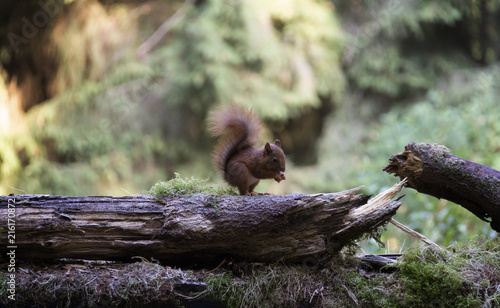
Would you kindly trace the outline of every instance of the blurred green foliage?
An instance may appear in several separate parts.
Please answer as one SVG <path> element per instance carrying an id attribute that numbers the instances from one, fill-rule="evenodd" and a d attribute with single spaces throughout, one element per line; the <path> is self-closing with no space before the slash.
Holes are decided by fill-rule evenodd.
<path id="1" fill-rule="evenodd" d="M 375 194 L 391 186 L 397 179 L 380 171 L 388 164 L 388 158 L 397 153 L 403 151 L 406 144 L 413 142 L 439 143 L 453 150 L 450 154 L 500 169 L 500 106 L 496 98 L 500 93 L 500 66 L 492 66 L 485 69 L 477 69 L 463 70 L 444 80 L 426 94 L 423 100 L 408 106 L 395 107 L 380 117 L 380 122 L 370 124 L 360 123 L 360 119 L 344 118 L 334 115 L 327 130 L 321 147 L 322 155 L 318 169 L 310 170 L 312 181 L 306 181 L 312 191 L 337 191 L 364 184 L 366 193 Z M 404 205 L 394 218 L 441 244 L 448 245 L 455 240 L 468 238 L 472 234 L 496 235 L 487 224 L 459 206 L 407 189 L 403 192 L 407 195 L 403 200 Z M 348 121 L 353 121 L 363 127 L 360 132 L 351 133 Z M 398 234 L 399 244 L 403 242 L 405 234 Z M 331 139 L 336 134 L 352 137 Z"/>
<path id="2" fill-rule="evenodd" d="M 360 12 L 351 6 L 339 7 L 349 33 L 343 59 L 347 62 L 346 73 L 349 77 L 352 90 L 344 96 L 344 102 L 329 119 L 319 150 L 320 158 L 317 167 L 301 169 L 296 181 L 294 176 L 287 176 L 294 184 L 301 180 L 304 189 L 311 192 L 344 190 L 354 186 L 365 185 L 365 193 L 375 194 L 391 186 L 397 179 L 381 172 L 390 156 L 402 151 L 405 145 L 412 142 L 425 142 L 442 144 L 453 150 L 451 154 L 499 169 L 500 165 L 500 106 L 495 98 L 500 95 L 500 66 L 493 64 L 479 68 L 462 44 L 480 39 L 479 34 L 464 36 L 464 29 L 473 26 L 473 17 L 478 21 L 477 2 L 445 1 L 390 2 L 365 4 Z M 459 206 L 407 189 L 403 207 L 397 212 L 396 219 L 443 245 L 448 245 L 456 240 L 463 240 L 475 234 L 482 234 L 492 237 L 496 235 L 487 224 Z M 391 240 L 392 246 L 386 249 L 398 252 L 408 237 L 400 231 L 390 227 L 381 239 L 387 241 Z M 497 0 L 487 11 L 499 17 Z M 378 245 L 374 242 L 364 249 L 376 250 Z M 358 24 L 353 28 L 349 28 L 354 19 Z M 498 39 L 490 39 L 491 44 L 498 44 Z M 359 18 L 364 18 L 365 23 L 359 23 Z M 372 8 L 368 15 L 366 7 Z"/>
<path id="3" fill-rule="evenodd" d="M 397 181 L 381 171 L 390 156 L 401 151 L 410 142 L 440 143 L 451 149 L 451 154 L 500 169 L 500 105 L 494 99 L 499 96 L 500 68 L 495 62 L 500 45 L 497 31 L 500 18 L 500 1 L 463 0 L 429 1 L 331 1 L 299 0 L 283 2 L 226 0 L 197 1 L 144 60 L 135 56 L 136 49 L 168 16 L 160 14 L 161 21 L 152 18 L 156 11 L 139 19 L 141 8 L 131 3 L 107 6 L 97 1 L 74 1 L 68 4 L 45 34 L 41 33 L 28 44 L 23 57 L 32 52 L 35 63 L 43 63 L 43 54 L 57 59 L 57 70 L 48 75 L 47 91 L 58 95 L 29 109 L 10 130 L 0 135 L 0 193 L 10 193 L 95 194 L 123 194 L 123 188 L 134 193 L 143 191 L 159 180 L 170 178 L 175 171 L 187 176 L 218 178 L 209 158 L 213 142 L 206 131 L 205 122 L 207 112 L 217 104 L 237 103 L 250 105 L 274 129 L 292 123 L 300 124 L 304 110 L 334 110 L 327 118 L 318 149 L 318 163 L 311 166 L 295 166 L 293 152 L 287 161 L 287 181 L 279 185 L 279 193 L 298 192 L 337 191 L 365 185 L 365 193 L 377 193 Z M 443 245 L 477 234 L 495 236 L 488 226 L 458 206 L 407 190 L 396 219 Z M 13 99 L 11 71 L 0 70 L 0 111 L 4 113 L 4 100 Z M 381 240 L 395 239 L 397 251 L 406 236 L 390 229 Z M 182 3 L 153 1 L 145 5 L 162 5 L 174 13 Z M 1 46 L 2 62 L 16 57 L 5 57 L 7 46 Z M 53 68 L 40 66 L 47 75 Z"/>
<path id="4" fill-rule="evenodd" d="M 69 90 L 47 103 L 33 107 L 27 114 L 25 121 L 21 122 L 12 134 L 1 139 L 4 146 L 0 152 L 0 158 L 2 162 L 1 177 L 3 184 L 21 189 L 30 193 L 53 193 L 78 195 L 83 194 L 102 193 L 119 188 L 115 186 L 126 179 L 127 183 L 141 185 L 145 181 L 153 182 L 163 174 L 152 165 L 155 155 L 160 155 L 165 145 L 157 141 L 161 140 L 160 127 L 154 126 L 159 123 L 153 115 L 141 114 L 141 104 L 130 96 L 122 96 L 118 93 L 124 90 L 128 93 L 140 90 L 142 82 L 151 78 L 150 72 L 130 67 L 124 67 L 99 82 L 86 81 L 77 88 Z M 134 166 L 151 171 L 140 178 L 133 177 Z M 140 121 L 141 117 L 149 119 L 150 126 L 147 121 Z"/>
<path id="5" fill-rule="evenodd" d="M 341 6 L 341 14 L 346 13 L 344 22 L 349 33 L 343 60 L 347 63 L 346 72 L 350 79 L 360 90 L 371 91 L 388 97 L 387 103 L 398 97 L 413 95 L 416 91 L 429 90 L 444 75 L 468 65 L 472 56 L 476 60 L 484 60 L 482 55 L 491 54 L 488 61 L 492 62 L 496 57 L 493 51 L 499 47 L 499 40 L 495 25 L 499 11 L 500 1 L 483 1 L 447 0 L 438 2 L 425 0 L 416 1 L 405 0 L 401 1 L 366 2 L 361 9 L 354 5 Z M 464 52 L 464 45 L 479 45 L 478 41 L 487 45 L 475 48 L 480 56 Z M 474 33 L 466 30 L 470 28 L 475 28 Z"/>
<path id="6" fill-rule="evenodd" d="M 266 1 L 236 1 L 215 0 L 202 2 L 195 10 L 191 10 L 174 31 L 175 38 L 157 52 L 168 80 L 165 98 L 168 105 L 179 106 L 189 103 L 189 108 L 204 115 L 207 109 L 216 104 L 236 103 L 250 105 L 264 118 L 282 120 L 298 113 L 307 106 L 319 106 L 319 96 L 330 97 L 332 101 L 339 99 L 344 86 L 344 82 L 339 60 L 342 43 L 342 33 L 335 17 L 325 2 L 309 1 L 293 1 L 277 4 Z"/>
<path id="7" fill-rule="evenodd" d="M 62 93 L 43 104 L 31 108 L 22 121 L 1 139 L 0 161 L 2 165 L 0 177 L 1 193 L 16 192 L 67 194 L 122 194 L 121 188 L 139 193 L 158 180 L 180 170 L 204 177 L 215 173 L 211 168 L 209 156 L 211 141 L 205 129 L 205 118 L 209 109 L 219 103 L 227 104 L 232 102 L 250 104 L 264 118 L 284 120 L 307 106 L 319 106 L 319 96 L 330 97 L 331 104 L 339 98 L 344 85 L 339 58 L 342 40 L 340 27 L 327 2 L 297 1 L 278 7 L 265 3 L 216 0 L 203 2 L 190 8 L 187 14 L 170 32 L 166 44 L 160 45 L 141 62 L 133 56 L 135 48 L 126 42 L 145 39 L 133 36 L 139 31 L 129 30 L 137 24 L 128 16 L 129 25 L 123 19 L 123 6 L 105 8 L 96 1 L 76 1 L 54 27 L 53 35 L 47 35 L 52 41 L 47 45 L 59 58 L 60 67 L 52 82 Z M 94 24 L 87 18 L 91 13 L 98 22 Z"/>

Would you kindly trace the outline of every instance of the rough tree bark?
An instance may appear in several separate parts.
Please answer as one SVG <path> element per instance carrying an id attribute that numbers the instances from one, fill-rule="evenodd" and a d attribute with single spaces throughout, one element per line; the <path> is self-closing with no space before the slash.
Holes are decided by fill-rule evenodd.
<path id="1" fill-rule="evenodd" d="M 173 197 L 160 200 L 144 196 L 126 197 L 75 197 L 43 195 L 0 196 L 1 227 L 7 230 L 7 218 L 10 213 L 15 222 L 16 259 L 50 259 L 69 258 L 111 260 L 128 260 L 135 256 L 182 263 L 214 262 L 228 256 L 256 261 L 273 262 L 279 260 L 297 262 L 311 256 L 324 255 L 338 251 L 346 244 L 388 222 L 402 203 L 391 200 L 402 187 L 401 183 L 369 201 L 370 196 L 358 194 L 359 188 L 338 193 L 309 195 L 299 194 L 264 196 L 216 196 L 201 194 Z M 5 250 L 7 246 L 3 244 L 0 250 Z M 15 209 L 15 214 L 7 208 Z"/>
<path id="2" fill-rule="evenodd" d="M 500 171 L 448 154 L 451 151 L 442 145 L 421 143 L 411 143 L 406 146 L 404 151 L 393 156 L 389 159 L 390 163 L 382 169 L 389 173 L 393 173 L 402 179 L 407 178 L 407 186 L 413 188 L 422 193 L 428 194 L 438 198 L 443 198 L 461 205 L 483 220 L 488 221 L 493 229 L 500 232 Z"/>

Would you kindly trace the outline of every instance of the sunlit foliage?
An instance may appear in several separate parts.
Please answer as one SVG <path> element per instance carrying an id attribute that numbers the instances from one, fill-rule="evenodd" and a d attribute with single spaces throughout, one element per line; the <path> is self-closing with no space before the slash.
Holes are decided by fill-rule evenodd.
<path id="1" fill-rule="evenodd" d="M 319 97 L 331 104 L 339 103 L 344 81 L 339 58 L 342 47 L 342 32 L 334 14 L 334 7 L 327 2 L 307 1 L 291 1 L 279 5 L 262 2 L 215 0 L 200 2 L 188 8 L 186 15 L 175 25 L 165 39 L 143 59 L 136 59 L 134 42 L 139 43 L 145 39 L 136 28 L 148 22 L 136 23 L 134 8 L 122 5 L 105 7 L 97 1 L 76 1 L 70 4 L 53 19 L 51 26 L 34 38 L 27 47 L 38 48 L 38 40 L 47 39 L 46 48 L 56 59 L 57 68 L 48 87 L 56 95 L 50 100 L 33 107 L 0 140 L 4 146 L 0 150 L 1 169 L 0 192 L 74 194 L 141 192 L 155 182 L 185 168 L 196 175 L 204 177 L 211 172 L 210 158 L 211 140 L 206 132 L 204 120 L 209 109 L 217 104 L 234 102 L 251 105 L 263 118 L 284 121 L 308 106 L 319 107 Z M 174 12 L 179 8 L 174 2 L 170 10 Z"/>

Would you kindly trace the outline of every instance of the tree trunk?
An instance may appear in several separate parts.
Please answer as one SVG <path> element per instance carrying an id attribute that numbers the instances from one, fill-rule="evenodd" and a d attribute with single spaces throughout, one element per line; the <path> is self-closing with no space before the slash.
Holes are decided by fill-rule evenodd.
<path id="1" fill-rule="evenodd" d="M 301 194 L 262 196 L 217 196 L 201 194 L 156 199 L 144 196 L 126 197 L 93 196 L 77 197 L 41 195 L 0 196 L 0 212 L 3 218 L 0 226 L 9 231 L 9 244 L 1 246 L 2 256 L 6 249 L 15 249 L 17 259 L 50 259 L 69 258 L 111 260 L 128 260 L 135 256 L 181 263 L 217 262 L 223 257 L 243 258 L 247 260 L 274 262 L 279 260 L 297 262 L 309 257 L 334 253 L 350 242 L 388 222 L 402 203 L 391 200 L 402 187 L 402 182 L 393 187 L 389 194 L 368 200 L 370 196 L 357 194 L 358 188 L 339 193 L 308 195 Z"/>
<path id="2" fill-rule="evenodd" d="M 397 176 L 408 179 L 407 186 L 413 188 L 422 193 L 428 194 L 438 198 L 443 198 L 461 205 L 485 221 L 491 221 L 490 225 L 495 230 L 500 232 L 500 171 L 448 154 L 450 150 L 443 146 L 435 144 L 427 144 L 423 143 L 417 144 L 413 143 L 407 145 L 404 152 L 396 154 L 389 159 L 390 162 L 383 170 L 389 173 L 393 173 Z"/>

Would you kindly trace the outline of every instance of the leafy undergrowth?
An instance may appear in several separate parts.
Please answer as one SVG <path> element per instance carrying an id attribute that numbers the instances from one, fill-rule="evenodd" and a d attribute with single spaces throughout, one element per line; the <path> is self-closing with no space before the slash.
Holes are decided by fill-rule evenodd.
<path id="1" fill-rule="evenodd" d="M 194 304 L 215 307 L 432 307 L 500 307 L 500 239 L 488 240 L 479 237 L 466 243 L 453 245 L 444 250 L 422 247 L 413 247 L 407 250 L 396 264 L 377 270 L 372 270 L 359 259 L 348 254 L 340 255 L 313 268 L 302 265 L 272 264 L 247 264 L 252 272 L 242 277 L 233 275 L 228 269 L 219 268 L 215 271 L 174 269 L 158 263 L 146 262 L 128 264 L 32 265 L 18 265 L 16 280 L 16 302 L 17 306 L 98 307 L 110 306 L 129 307 L 144 306 L 189 307 Z M 7 295 L 7 273 L 0 276 L 0 305 L 8 304 Z"/>

